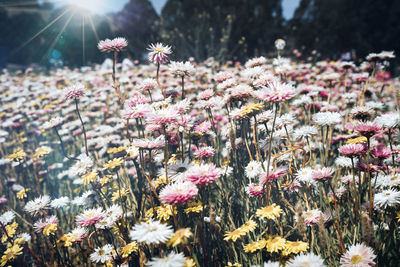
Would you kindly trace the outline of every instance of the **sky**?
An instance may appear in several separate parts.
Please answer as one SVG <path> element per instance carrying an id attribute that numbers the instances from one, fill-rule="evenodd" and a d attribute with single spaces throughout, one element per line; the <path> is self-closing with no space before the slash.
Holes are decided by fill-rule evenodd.
<path id="1" fill-rule="evenodd" d="M 87 2 L 87 5 L 93 5 L 97 7 L 97 9 L 90 8 L 97 13 L 103 13 L 116 12 L 122 9 L 129 0 L 60 0 L 62 1 L 79 5 L 85 5 Z M 295 10 L 299 4 L 301 0 L 282 0 L 283 11 L 283 15 L 286 19 L 290 19 L 293 15 Z M 167 0 L 150 0 L 152 3 L 157 13 L 160 14 L 162 9 L 165 4 Z"/>

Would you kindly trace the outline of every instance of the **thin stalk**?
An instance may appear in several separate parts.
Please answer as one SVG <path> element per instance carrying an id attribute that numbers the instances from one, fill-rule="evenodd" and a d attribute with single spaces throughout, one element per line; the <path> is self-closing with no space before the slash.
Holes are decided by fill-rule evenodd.
<path id="1" fill-rule="evenodd" d="M 79 110 L 78 104 L 78 100 L 75 98 L 76 111 L 80 120 L 82 127 L 84 136 L 84 140 L 86 155 L 89 156 L 89 154 L 87 144 L 87 139 L 86 132 L 83 120 L 82 120 Z"/>

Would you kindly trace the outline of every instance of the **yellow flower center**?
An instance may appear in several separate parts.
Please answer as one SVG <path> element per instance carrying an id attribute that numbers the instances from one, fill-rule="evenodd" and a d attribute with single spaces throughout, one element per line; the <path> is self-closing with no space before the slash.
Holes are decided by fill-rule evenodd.
<path id="1" fill-rule="evenodd" d="M 351 260 L 350 260 L 352 264 L 356 264 L 360 262 L 361 262 L 361 256 L 359 255 L 356 255 L 352 256 Z"/>
<path id="2" fill-rule="evenodd" d="M 105 253 L 106 252 L 102 249 L 100 249 L 97 254 L 100 255 L 104 255 Z"/>
<path id="3" fill-rule="evenodd" d="M 155 48 L 154 49 L 154 50 L 160 53 L 164 52 L 164 49 L 161 47 L 157 47 Z"/>

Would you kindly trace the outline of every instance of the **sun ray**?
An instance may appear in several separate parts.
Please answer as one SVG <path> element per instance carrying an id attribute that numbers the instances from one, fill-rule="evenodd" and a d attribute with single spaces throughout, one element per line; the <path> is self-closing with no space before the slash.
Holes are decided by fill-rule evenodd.
<path id="1" fill-rule="evenodd" d="M 44 59 L 55 46 L 57 43 L 62 34 L 65 30 L 66 28 L 69 24 L 71 20 L 75 14 L 72 11 L 71 14 L 63 26 L 61 30 L 57 35 L 53 42 L 51 44 L 49 48 L 42 58 L 41 61 L 45 60 Z"/>
<path id="2" fill-rule="evenodd" d="M 85 59 L 85 16 L 86 15 L 82 14 L 82 62 L 83 60 L 82 65 L 85 65 L 86 60 Z"/>
<path id="3" fill-rule="evenodd" d="M 67 12 L 71 10 L 70 8 L 68 9 L 67 9 L 61 14 L 53 20 L 37 33 L 25 42 L 20 46 L 15 49 L 11 54 L 13 54 L 17 53 L 17 52 L 28 44 L 36 38 L 42 33 L 48 29 L 50 27 L 56 22 L 64 16 Z"/>
<path id="4" fill-rule="evenodd" d="M 94 25 L 93 19 L 91 15 L 87 16 L 89 17 L 89 21 L 92 29 L 95 35 L 96 39 L 97 42 L 101 41 L 100 40 L 95 26 Z"/>

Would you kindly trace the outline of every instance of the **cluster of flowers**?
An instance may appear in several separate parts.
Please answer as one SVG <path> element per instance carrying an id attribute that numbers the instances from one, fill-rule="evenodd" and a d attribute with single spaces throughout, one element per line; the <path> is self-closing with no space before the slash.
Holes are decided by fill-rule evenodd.
<path id="1" fill-rule="evenodd" d="M 102 52 L 112 53 L 114 60 L 112 68 L 84 67 L 79 70 L 60 69 L 44 75 L 31 70 L 13 74 L 4 71 L 0 76 L 1 89 L 0 128 L 0 186 L 1 265 L 25 266 L 30 265 L 85 266 L 95 264 L 109 266 L 316 266 L 396 266 L 399 255 L 400 223 L 400 130 L 400 81 L 384 75 L 386 62 L 395 56 L 391 52 L 371 53 L 359 67 L 351 62 L 306 61 L 297 63 L 283 57 L 286 41 L 276 40 L 277 57 L 271 60 L 261 57 L 250 59 L 244 64 L 229 62 L 223 65 L 211 58 L 202 63 L 169 61 L 173 54 L 171 47 L 159 43 L 150 45 L 148 59 L 151 63 L 119 71 L 118 55 L 128 44 L 124 37 L 101 41 L 97 46 Z"/>

